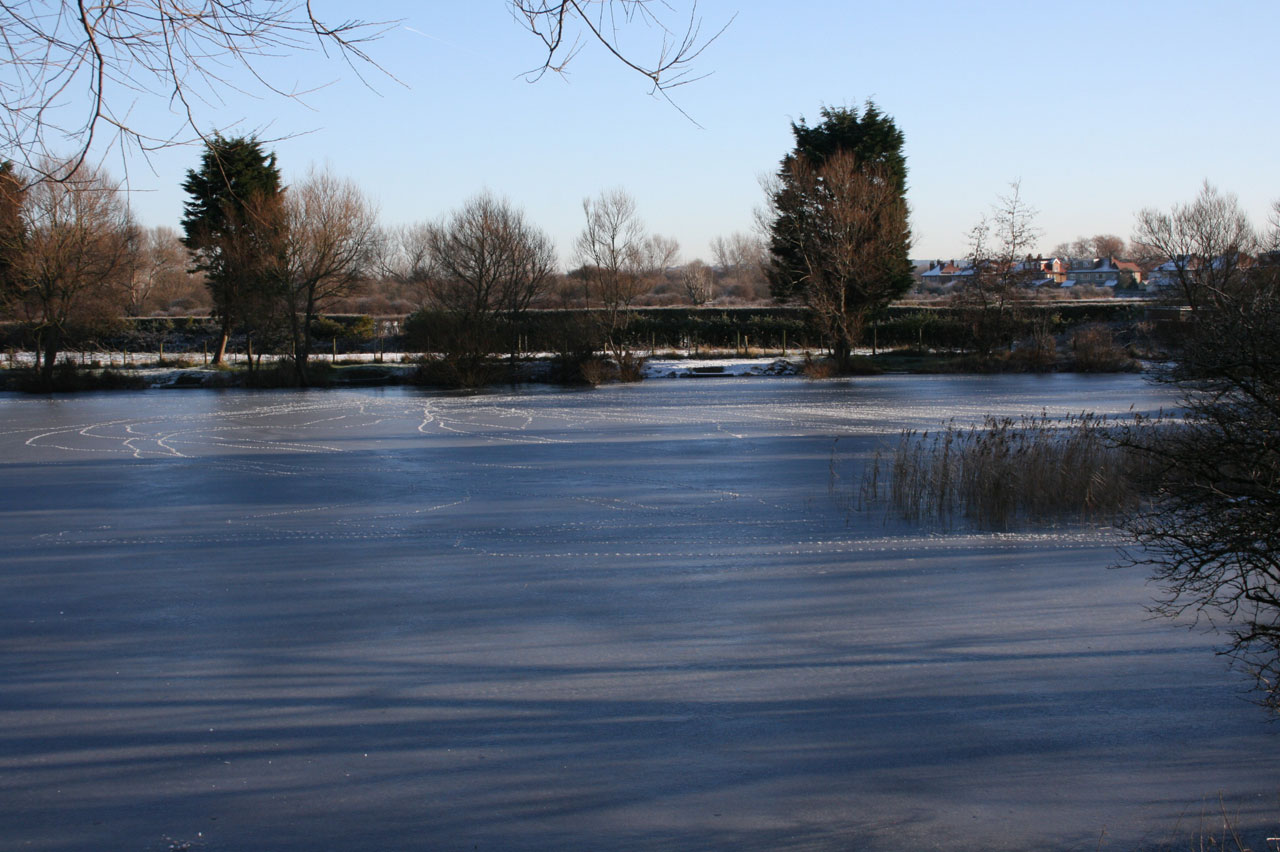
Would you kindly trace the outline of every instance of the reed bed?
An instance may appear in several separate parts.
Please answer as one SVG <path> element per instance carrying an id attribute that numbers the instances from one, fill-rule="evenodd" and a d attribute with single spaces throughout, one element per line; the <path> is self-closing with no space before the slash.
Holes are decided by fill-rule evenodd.
<path id="1" fill-rule="evenodd" d="M 1066 522 L 1109 523 L 1121 513 L 1134 507 L 1141 497 L 1142 459 L 1116 442 L 1120 423 L 1087 413 L 1058 419 L 1043 413 L 1037 416 L 986 418 L 981 425 L 963 427 L 951 422 L 935 431 L 904 430 L 892 451 L 878 453 L 865 469 L 858 500 L 863 506 L 884 505 L 907 521 L 951 528 L 963 523 L 988 530 Z"/>

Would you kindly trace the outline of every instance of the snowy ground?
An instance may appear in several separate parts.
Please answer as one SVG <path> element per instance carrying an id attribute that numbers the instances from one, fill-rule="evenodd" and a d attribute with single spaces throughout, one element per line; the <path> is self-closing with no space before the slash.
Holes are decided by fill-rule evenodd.
<path id="1" fill-rule="evenodd" d="M 687 353 L 676 353 L 677 357 L 649 357 L 645 363 L 645 377 L 649 379 L 670 378 L 691 378 L 781 376 L 795 375 L 803 359 L 799 356 L 743 357 L 727 353 L 705 357 L 694 357 Z M 75 363 L 105 367 L 128 368 L 147 378 L 154 387 L 172 386 L 182 374 L 207 369 L 199 354 L 170 356 L 170 361 L 177 360 L 185 363 L 179 368 L 157 366 L 162 359 L 159 353 L 83 353 L 70 356 Z M 343 355 L 336 361 L 340 364 L 382 364 L 392 369 L 412 370 L 416 356 L 402 353 L 352 353 Z M 35 362 L 33 353 L 17 353 L 6 356 L 8 366 L 32 367 Z M 552 353 L 534 353 L 528 357 L 549 362 L 555 357 Z M 315 359 L 319 364 L 331 359 L 321 352 Z M 233 355 L 228 357 L 231 364 L 239 364 L 243 359 Z M 265 361 L 274 362 L 281 359 L 276 356 L 265 356 Z"/>
<path id="2" fill-rule="evenodd" d="M 42 398 L 0 394 L 0 846 L 38 850 L 162 849 L 183 841 L 205 850 L 570 849 L 1089 849 L 1180 848 L 1221 796 L 1262 848 L 1278 814 L 1275 731 L 1212 652 L 1212 638 L 1146 619 L 1143 578 L 1107 568 L 1113 544 L 1104 531 L 940 535 L 849 512 L 828 492 L 833 462 L 842 488 L 857 458 L 900 428 L 1000 413 L 1120 412 L 1165 404 L 1135 376 L 876 377 L 848 382 L 698 380 L 595 389 L 452 395 L 397 388 L 347 392 L 155 391 Z"/>
<path id="3" fill-rule="evenodd" d="M 645 375 L 647 379 L 662 378 L 697 378 L 767 376 L 791 376 L 797 374 L 802 357 L 760 357 L 696 358 L 687 356 L 679 359 L 661 358 L 650 358 L 645 363 Z"/>

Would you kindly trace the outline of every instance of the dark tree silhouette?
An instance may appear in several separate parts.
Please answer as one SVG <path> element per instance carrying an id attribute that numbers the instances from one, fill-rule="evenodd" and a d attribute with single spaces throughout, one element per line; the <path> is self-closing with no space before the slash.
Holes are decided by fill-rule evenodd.
<path id="1" fill-rule="evenodd" d="M 1139 546 L 1129 554 L 1129 563 L 1146 567 L 1164 592 L 1157 609 L 1165 615 L 1205 619 L 1229 637 L 1225 652 L 1255 677 L 1266 704 L 1280 712 L 1280 322 L 1280 243 L 1280 228 L 1261 241 L 1233 198 L 1206 185 L 1195 201 L 1166 213 L 1144 210 L 1133 239 L 1172 260 L 1189 316 L 1176 330 L 1170 366 L 1157 375 L 1159 380 L 1173 383 L 1183 393 L 1184 405 L 1180 423 L 1131 431 L 1125 439 L 1151 462 L 1154 500 L 1147 509 L 1128 518 L 1123 524 Z"/>
<path id="2" fill-rule="evenodd" d="M 214 363 L 221 363 L 231 331 L 243 322 L 262 318 L 264 311 L 276 300 L 284 246 L 285 224 L 281 180 L 274 153 L 268 154 L 258 140 L 246 137 L 226 138 L 216 135 L 206 143 L 199 170 L 189 170 L 183 187 L 189 196 L 182 221 L 183 243 L 191 252 L 196 268 L 204 272 L 221 328 L 220 340 L 214 355 Z"/>
<path id="3" fill-rule="evenodd" d="M 860 342 L 861 331 L 869 315 L 911 287 L 910 232 L 905 194 L 906 170 L 902 132 L 871 102 L 863 110 L 823 108 L 821 125 L 792 124 L 796 147 L 784 158 L 776 180 L 767 187 L 770 260 L 768 270 L 772 293 L 778 301 L 801 300 L 816 312 L 840 368 L 847 369 L 852 348 Z"/>

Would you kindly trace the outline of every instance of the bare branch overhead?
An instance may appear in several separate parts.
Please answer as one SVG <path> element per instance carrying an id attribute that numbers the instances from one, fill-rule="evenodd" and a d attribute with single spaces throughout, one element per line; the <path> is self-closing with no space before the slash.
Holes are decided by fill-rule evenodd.
<path id="1" fill-rule="evenodd" d="M 225 92 L 243 90 L 235 81 L 247 73 L 254 89 L 296 99 L 305 93 L 281 87 L 263 75 L 264 59 L 311 49 L 340 57 L 355 69 L 378 67 L 364 49 L 385 30 L 385 25 L 354 19 L 327 21 L 317 17 L 309 0 L 125 0 L 96 4 L 69 0 L 0 0 L 0 42 L 3 46 L 0 75 L 0 149 L 38 176 L 63 179 L 75 171 L 98 145 L 131 147 L 145 152 L 206 136 L 216 128 L 202 126 L 201 105 L 219 101 Z M 135 115 L 138 104 L 148 98 L 165 98 L 178 115 L 174 125 L 156 128 Z M 50 154 L 59 154 L 60 172 L 46 174 Z"/>
<path id="2" fill-rule="evenodd" d="M 548 73 L 565 74 L 569 65 L 587 44 L 596 42 L 626 67 L 648 79 L 654 92 L 671 102 L 671 90 L 703 78 L 706 74 L 695 75 L 693 65 L 704 50 L 721 36 L 732 22 L 733 17 L 709 37 L 704 37 L 696 1 L 691 4 L 687 21 L 665 0 L 510 0 L 512 16 L 543 42 L 546 51 L 543 63 L 526 73 L 527 80 L 536 81 Z M 623 29 L 635 31 L 638 27 L 653 35 L 646 58 L 638 55 L 640 51 L 622 43 Z"/>

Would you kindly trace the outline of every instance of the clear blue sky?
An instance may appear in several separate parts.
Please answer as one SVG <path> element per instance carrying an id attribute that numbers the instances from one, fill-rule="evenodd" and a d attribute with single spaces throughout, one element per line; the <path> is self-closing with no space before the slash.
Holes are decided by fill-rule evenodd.
<path id="1" fill-rule="evenodd" d="M 370 91 L 342 64 L 312 54 L 269 64 L 265 73 L 283 86 L 334 82 L 299 102 L 231 94 L 206 117 L 272 138 L 287 179 L 299 179 L 313 162 L 356 180 L 378 204 L 385 224 L 435 219 L 486 187 L 510 199 L 553 236 L 568 267 L 585 197 L 616 186 L 633 193 L 649 230 L 679 239 L 683 259 L 710 258 L 707 245 L 717 235 L 750 230 L 761 199 L 758 177 L 774 169 L 792 143 L 789 123 L 803 116 L 815 121 L 821 105 L 859 105 L 870 96 L 905 132 L 916 258 L 962 256 L 966 232 L 1013 179 L 1038 213 L 1042 250 L 1080 235 L 1109 232 L 1128 238 L 1137 209 L 1191 200 L 1204 178 L 1237 195 L 1259 225 L 1280 193 L 1277 161 L 1280 5 L 1276 0 L 1225 2 L 896 2 L 704 0 L 697 5 L 705 34 L 737 17 L 697 63 L 709 76 L 673 94 L 697 125 L 649 91 L 644 81 L 589 44 L 570 66 L 567 79 L 550 76 L 531 86 L 520 74 L 540 62 L 540 45 L 514 22 L 501 0 L 443 3 L 373 1 L 358 5 L 358 14 L 371 19 L 404 19 L 369 50 L 405 86 L 372 72 Z M 144 225 L 178 224 L 183 198 L 179 183 L 199 157 L 195 149 L 174 149 L 127 163 L 134 207 Z M 653 33 L 633 29 L 626 38 L 641 55 L 655 43 Z M 354 14 L 350 3 L 317 4 L 337 17 Z M 117 155 L 106 164 L 118 176 L 123 167 Z M 165 105 L 139 104 L 139 117 Z M 687 15 L 688 0 L 668 0 Z"/>

